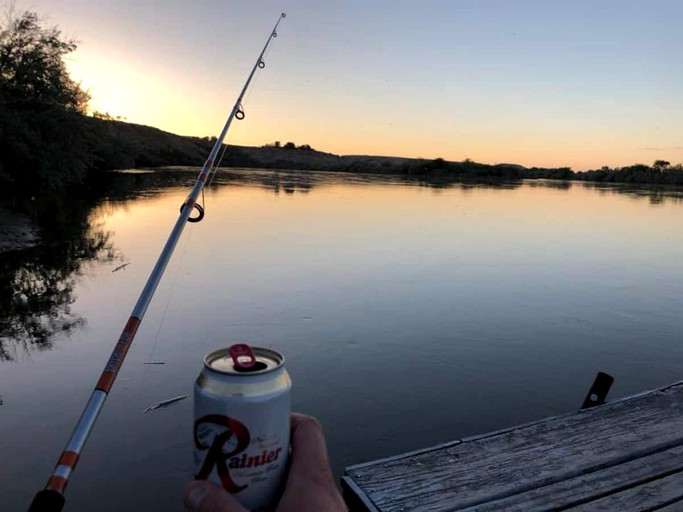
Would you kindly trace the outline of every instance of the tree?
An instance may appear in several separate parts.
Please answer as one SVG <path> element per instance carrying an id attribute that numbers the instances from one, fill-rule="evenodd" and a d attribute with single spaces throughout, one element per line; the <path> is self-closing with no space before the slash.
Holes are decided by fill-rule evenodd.
<path id="1" fill-rule="evenodd" d="M 107 112 L 103 112 L 95 111 L 92 113 L 92 117 L 103 120 L 112 121 L 114 120 L 119 121 L 125 120 L 126 118 L 122 116 L 113 116 Z M 205 137 L 205 140 L 211 141 L 211 137 Z M 215 142 L 216 137 L 212 137 L 214 142 Z"/>
<path id="2" fill-rule="evenodd" d="M 60 31 L 55 27 L 43 28 L 37 13 L 26 11 L 16 17 L 11 5 L 0 24 L 0 97 L 9 103 L 27 103 L 59 106 L 84 114 L 90 98 L 89 94 L 70 78 L 63 60 L 64 55 L 73 52 L 77 46 L 73 39 L 63 39 Z"/>
<path id="3" fill-rule="evenodd" d="M 656 160 L 653 164 L 653 168 L 660 171 L 665 169 L 669 167 L 670 166 L 670 162 L 663 160 Z"/>

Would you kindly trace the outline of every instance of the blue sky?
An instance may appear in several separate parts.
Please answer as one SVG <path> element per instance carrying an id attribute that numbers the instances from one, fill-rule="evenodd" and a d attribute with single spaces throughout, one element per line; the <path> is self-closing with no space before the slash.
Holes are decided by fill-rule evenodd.
<path id="1" fill-rule="evenodd" d="M 18 8 L 34 9 L 81 42 L 78 51 L 69 57 L 69 70 L 93 93 L 92 108 L 180 134 L 216 135 L 280 12 L 288 13 L 245 103 L 247 119 L 236 124 L 228 139 L 235 144 L 259 145 L 276 140 L 291 141 L 338 154 L 376 154 L 518 163 L 529 166 L 570 166 L 576 170 L 665 159 L 676 163 L 683 161 L 683 99 L 683 60 L 678 56 L 683 45 L 683 2 L 678 0 L 508 1 L 497 0 L 407 1 L 258 1 L 120 0 L 98 3 L 81 0 L 41 0 L 30 4 L 17 1 Z"/>

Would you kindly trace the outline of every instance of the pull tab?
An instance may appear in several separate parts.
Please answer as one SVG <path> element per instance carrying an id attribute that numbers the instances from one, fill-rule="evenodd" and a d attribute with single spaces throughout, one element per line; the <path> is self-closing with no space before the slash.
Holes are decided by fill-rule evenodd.
<path id="1" fill-rule="evenodd" d="M 235 368 L 238 370 L 249 369 L 256 363 L 256 359 L 250 346 L 246 344 L 236 344 L 229 347 L 228 351 L 234 363 Z"/>

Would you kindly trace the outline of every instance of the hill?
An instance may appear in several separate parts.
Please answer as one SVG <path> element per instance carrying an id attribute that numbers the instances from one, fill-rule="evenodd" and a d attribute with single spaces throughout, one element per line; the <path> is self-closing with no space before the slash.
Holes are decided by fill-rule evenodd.
<path id="1" fill-rule="evenodd" d="M 200 167 L 204 163 L 216 139 L 180 136 L 151 127 L 114 120 L 90 117 L 56 107 L 26 104 L 9 106 L 0 102 L 0 194 L 7 197 L 53 194 L 84 183 L 88 177 L 103 171 L 126 168 L 148 168 L 179 165 Z M 259 147 L 228 145 L 221 165 L 227 167 L 275 168 L 294 170 L 321 170 L 364 173 L 385 173 L 406 175 L 438 182 L 474 179 L 553 179 L 665 184 L 683 184 L 683 171 L 680 164 L 672 167 L 668 162 L 658 161 L 652 166 L 639 164 L 619 169 L 602 168 L 594 171 L 575 172 L 568 168 L 528 168 L 512 163 L 492 165 L 470 161 L 450 162 L 440 158 L 430 159 L 361 155 L 342 156 L 314 150 L 307 145 L 297 147 L 292 143 Z"/>

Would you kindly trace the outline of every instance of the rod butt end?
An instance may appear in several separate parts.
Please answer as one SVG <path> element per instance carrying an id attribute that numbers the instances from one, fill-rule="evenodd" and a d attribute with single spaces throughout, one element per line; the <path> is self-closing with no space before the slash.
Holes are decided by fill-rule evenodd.
<path id="1" fill-rule="evenodd" d="M 28 512 L 61 512 L 65 503 L 65 499 L 63 495 L 57 491 L 53 490 L 42 490 L 35 495 Z"/>

